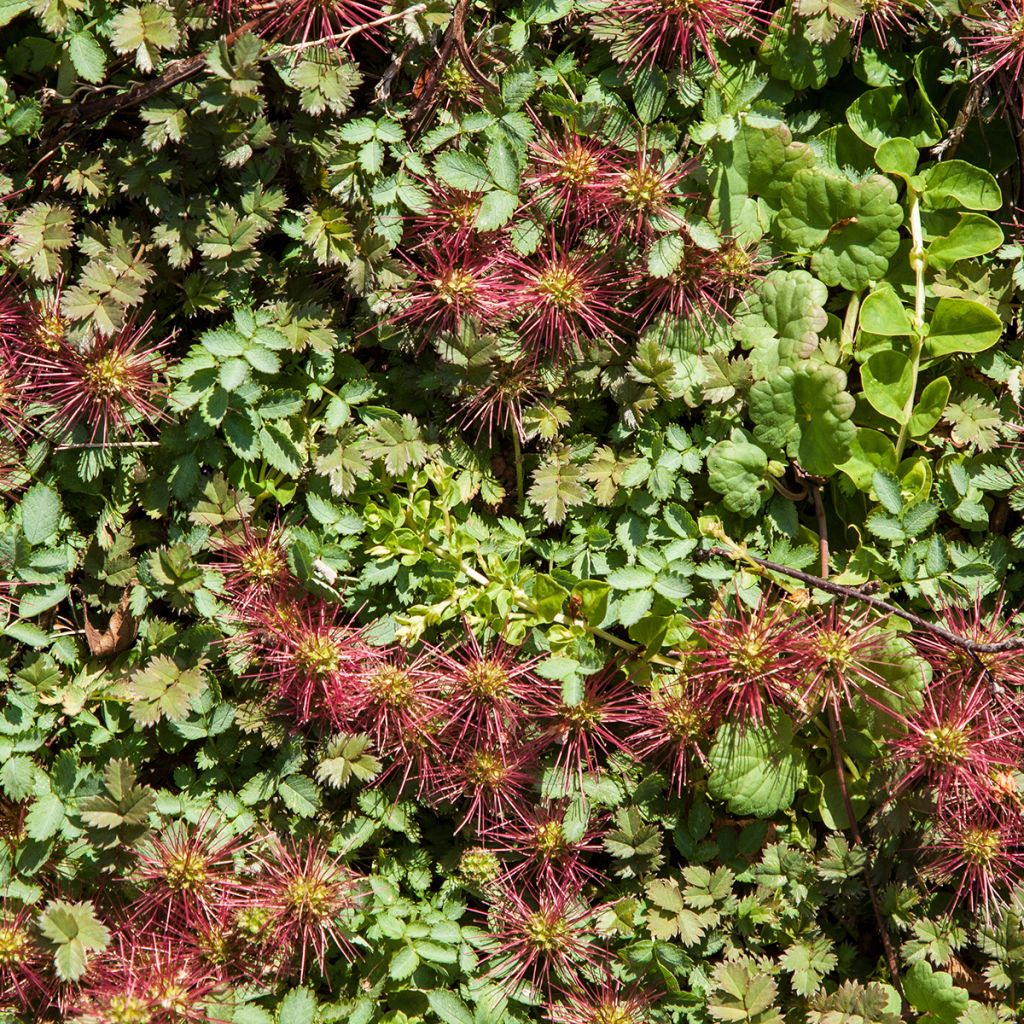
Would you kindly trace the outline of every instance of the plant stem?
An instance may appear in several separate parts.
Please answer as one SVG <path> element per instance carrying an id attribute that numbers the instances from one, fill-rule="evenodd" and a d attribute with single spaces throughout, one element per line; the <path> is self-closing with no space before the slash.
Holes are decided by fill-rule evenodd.
<path id="1" fill-rule="evenodd" d="M 861 292 L 853 292 L 846 309 L 841 336 L 841 342 L 844 353 L 852 357 L 854 346 L 857 324 L 861 302 Z"/>
<path id="2" fill-rule="evenodd" d="M 819 540 L 819 558 L 822 577 L 827 577 L 829 570 L 829 545 L 827 529 L 827 522 L 819 484 L 809 480 L 809 485 L 813 498 L 818 528 Z"/>
<path id="3" fill-rule="evenodd" d="M 338 43 L 343 44 L 355 36 L 363 32 L 418 13 L 427 9 L 427 5 L 421 3 L 402 11 L 381 17 L 369 22 L 355 26 L 337 34 L 310 40 L 282 47 L 282 52 L 295 52 L 332 43 Z"/>
<path id="4" fill-rule="evenodd" d="M 520 440 L 517 431 L 513 424 L 512 434 L 513 448 L 515 467 L 518 507 L 521 509 L 525 502 L 524 473 L 523 458 Z"/>
<path id="5" fill-rule="evenodd" d="M 926 261 L 920 205 L 920 194 L 910 188 L 909 218 L 912 241 L 909 257 L 915 276 L 915 300 L 913 313 L 911 318 L 913 329 L 910 358 L 912 374 L 911 388 L 902 412 L 900 430 L 896 445 L 896 456 L 897 466 L 902 459 L 908 438 L 911 420 L 915 403 L 924 343 L 925 317 L 925 279 Z"/>

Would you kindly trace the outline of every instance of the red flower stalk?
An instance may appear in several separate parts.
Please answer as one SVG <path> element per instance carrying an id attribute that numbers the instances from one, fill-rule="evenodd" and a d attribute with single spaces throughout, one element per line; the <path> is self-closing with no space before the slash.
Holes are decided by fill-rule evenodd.
<path id="1" fill-rule="evenodd" d="M 950 911 L 964 903 L 972 914 L 981 913 L 986 920 L 990 918 L 992 910 L 1004 904 L 1009 896 L 1024 880 L 1024 826 L 1017 811 L 1010 814 L 983 808 L 961 809 L 940 820 L 934 840 L 925 849 L 927 875 L 941 885 L 956 886 L 950 905 Z"/>
<path id="2" fill-rule="evenodd" d="M 1005 73 L 1010 82 L 1017 84 L 1019 93 L 1021 83 L 1024 79 L 1024 0 L 988 0 L 984 17 L 968 19 L 968 24 L 975 33 L 966 40 L 974 50 L 979 62 L 976 79 L 984 81 L 1000 73 Z M 1024 111 L 1024 91 L 1019 97 Z"/>
<path id="3" fill-rule="evenodd" d="M 31 341 L 38 329 L 37 319 L 32 309 L 24 302 L 14 295 L 11 288 L 0 288 L 0 432 L 12 441 L 19 439 L 25 429 L 25 403 L 23 398 L 25 391 L 24 368 L 25 356 L 31 349 Z"/>
<path id="4" fill-rule="evenodd" d="M 632 719 L 635 730 L 630 736 L 629 744 L 632 755 L 638 760 L 651 762 L 664 766 L 676 793 L 681 793 L 686 781 L 691 760 L 703 761 L 703 746 L 717 724 L 719 714 L 709 686 L 680 678 L 676 680 L 658 680 L 649 693 L 644 693 Z"/>
<path id="5" fill-rule="evenodd" d="M 473 746 L 461 745 L 455 748 L 442 763 L 433 762 L 429 767 L 430 775 L 423 783 L 435 802 L 467 802 L 467 810 L 456 831 L 472 822 L 479 832 L 488 820 L 500 820 L 522 813 L 529 789 L 536 784 L 535 753 L 531 747 L 515 748 L 508 744 L 502 746 L 483 743 Z"/>
<path id="6" fill-rule="evenodd" d="M 208 0 L 211 7 L 224 13 L 232 25 L 259 18 L 258 34 L 266 38 L 293 44 L 308 44 L 321 43 L 330 48 L 337 48 L 339 44 L 337 37 L 347 30 L 378 19 L 381 15 L 381 8 L 358 0 Z"/>
<path id="7" fill-rule="evenodd" d="M 335 858 L 323 843 L 313 837 L 302 840 L 290 839 L 286 843 L 273 836 L 267 854 L 257 857 L 263 869 L 259 884 L 249 904 L 249 908 L 262 908 L 269 912 L 265 920 L 263 943 L 271 952 L 283 951 L 287 962 L 297 964 L 299 980 L 304 980 L 311 961 L 315 959 L 322 974 L 326 974 L 326 960 L 329 948 L 335 948 L 348 960 L 354 957 L 356 951 L 344 932 L 344 919 L 356 909 L 365 891 L 362 878 Z"/>
<path id="8" fill-rule="evenodd" d="M 493 900 L 488 918 L 490 937 L 493 949 L 486 958 L 488 975 L 510 992 L 526 981 L 537 991 L 549 994 L 563 986 L 578 987 L 587 975 L 596 974 L 596 969 L 607 962 L 607 952 L 598 945 L 595 919 L 602 909 L 583 903 L 570 885 L 543 885 L 534 890 L 524 891 L 520 881 L 507 875 L 493 885 Z"/>
<path id="9" fill-rule="evenodd" d="M 871 28 L 882 50 L 888 48 L 890 34 L 894 33 L 899 37 L 907 37 L 920 9 L 910 0 L 865 0 L 863 5 L 864 13 L 858 21 L 855 31 L 858 51 L 865 28 Z"/>
<path id="10" fill-rule="evenodd" d="M 524 808 L 519 817 L 491 826 L 480 837 L 489 850 L 517 860 L 506 871 L 509 879 L 523 875 L 533 884 L 550 885 L 563 884 L 573 891 L 579 891 L 585 882 L 601 879 L 601 872 L 589 866 L 584 859 L 587 854 L 601 852 L 603 829 L 598 825 L 582 824 L 575 826 L 566 821 L 566 800 Z"/>
<path id="11" fill-rule="evenodd" d="M 569 250 L 551 234 L 545 248 L 527 260 L 509 253 L 505 263 L 510 272 L 510 291 L 513 305 L 520 311 L 519 338 L 530 357 L 535 361 L 545 356 L 558 363 L 569 357 L 582 355 L 586 341 L 602 336 L 607 336 L 613 349 L 619 331 L 615 321 L 622 296 L 616 275 L 607 258 L 584 249 Z"/>
<path id="12" fill-rule="evenodd" d="M 526 707 L 528 699 L 546 684 L 532 671 L 539 658 L 521 659 L 519 649 L 511 647 L 500 636 L 489 649 L 482 646 L 466 623 L 466 643 L 451 652 L 433 650 L 435 665 L 432 671 L 439 717 L 443 724 L 442 739 L 452 746 L 459 746 L 467 739 L 474 745 L 506 746 L 519 740 L 528 719 Z"/>
<path id="13" fill-rule="evenodd" d="M 531 162 L 524 182 L 536 191 L 536 202 L 550 202 L 556 211 L 560 211 L 560 223 L 567 227 L 580 228 L 594 224 L 606 214 L 614 199 L 610 170 L 619 159 L 619 151 L 594 139 L 586 138 L 573 131 L 564 129 L 560 137 L 544 131 L 530 146 Z"/>
<path id="14" fill-rule="evenodd" d="M 683 203 L 693 196 L 679 191 L 683 181 L 696 167 L 696 161 L 685 161 L 677 154 L 667 155 L 659 151 L 647 148 L 646 135 L 638 140 L 630 165 L 612 168 L 607 177 L 615 213 L 613 232 L 616 238 L 623 234 L 636 241 L 649 238 L 659 231 L 682 228 L 684 221 Z"/>
<path id="15" fill-rule="evenodd" d="M 484 329 L 503 321 L 506 314 L 508 282 L 499 254 L 485 255 L 475 251 L 467 244 L 456 245 L 452 238 L 442 241 L 439 237 L 436 249 L 416 251 L 417 261 L 405 257 L 413 276 L 401 291 L 402 309 L 391 317 L 391 322 L 410 326 L 424 333 L 424 342 L 442 332 L 457 332 L 466 320 L 473 319 Z"/>
<path id="16" fill-rule="evenodd" d="M 32 910 L 28 907 L 17 907 L 5 901 L 0 906 L 0 1011 L 6 1010 L 28 1016 L 41 1010 L 49 1001 L 53 986 L 45 972 L 47 956 L 34 940 L 31 929 Z"/>
<path id="17" fill-rule="evenodd" d="M 708 702 L 720 705 L 726 714 L 744 722 L 764 723 L 768 706 L 792 705 L 803 684 L 803 665 L 797 652 L 800 641 L 800 627 L 792 622 L 790 613 L 780 602 L 770 612 L 767 600 L 763 600 L 752 615 L 737 601 L 737 615 L 691 621 L 691 628 L 704 643 L 694 654 L 695 666 L 691 677 L 695 682 L 710 687 Z"/>
<path id="18" fill-rule="evenodd" d="M 703 56 L 717 68 L 713 41 L 745 30 L 747 37 L 756 37 L 756 20 L 762 17 L 757 0 L 614 0 L 607 13 L 622 24 L 628 36 L 630 58 L 636 60 L 641 67 L 657 64 L 675 64 L 681 73 L 687 72 L 697 56 Z"/>
<path id="19" fill-rule="evenodd" d="M 476 424 L 478 441 L 486 429 L 488 445 L 492 443 L 495 431 L 514 431 L 520 441 L 524 441 L 523 405 L 536 399 L 542 394 L 535 366 L 524 360 L 513 363 L 497 362 L 485 383 L 477 388 L 467 384 L 470 394 L 461 402 L 461 410 L 457 410 L 449 417 L 449 421 L 461 416 L 461 425 L 465 430 Z"/>
<path id="20" fill-rule="evenodd" d="M 232 532 L 215 538 L 212 544 L 219 557 L 212 565 L 224 578 L 224 586 L 233 611 L 239 618 L 246 619 L 252 611 L 258 613 L 273 592 L 283 592 L 290 575 L 281 526 L 277 523 L 271 523 L 265 528 L 258 528 L 247 518 L 243 518 Z"/>
<path id="21" fill-rule="evenodd" d="M 295 598 L 285 595 L 282 600 L 268 602 L 266 609 L 260 609 L 256 627 L 245 634 L 255 645 L 259 666 L 249 677 L 267 684 L 269 690 L 291 706 L 299 724 L 315 720 L 340 730 L 350 726 L 352 700 L 360 681 L 379 659 L 378 653 L 364 641 L 361 628 L 354 625 L 339 606 L 314 597 Z"/>
<path id="22" fill-rule="evenodd" d="M 224 990 L 224 983 L 198 959 L 190 948 L 166 937 L 136 936 L 136 929 L 127 921 L 116 934 L 112 946 L 100 957 L 79 991 L 72 996 L 71 1009 L 76 1024 L 120 1024 L 124 1022 L 141 1022 L 145 1024 L 214 1024 L 225 1020 L 208 1005 L 209 1000 Z"/>
<path id="23" fill-rule="evenodd" d="M 409 248 L 433 250 L 448 248 L 464 251 L 470 249 L 474 238 L 473 231 L 479 212 L 482 193 L 470 193 L 427 182 L 426 189 L 429 194 L 429 203 L 426 210 L 407 218 L 411 239 Z"/>
<path id="24" fill-rule="evenodd" d="M 215 922 L 222 916 L 224 906 L 238 899 L 244 887 L 235 874 L 234 865 L 235 855 L 249 845 L 231 834 L 204 815 L 196 825 L 177 820 L 160 833 L 149 838 L 139 849 L 134 877 L 146 887 L 142 896 L 131 904 L 131 916 L 138 914 L 143 921 L 159 921 L 165 929 L 176 923 L 189 930 L 204 922 Z"/>
<path id="25" fill-rule="evenodd" d="M 980 653 L 974 656 L 963 649 L 930 632 L 922 631 L 914 634 L 913 639 L 916 648 L 930 663 L 937 673 L 954 673 L 970 677 L 984 670 L 994 681 L 1017 687 L 1024 685 L 1024 650 L 1019 649 L 992 653 Z M 941 602 L 932 610 L 937 624 L 973 642 L 983 644 L 999 643 L 1017 637 L 1020 633 L 1004 619 L 1004 596 L 998 596 L 989 612 L 983 607 L 982 598 L 978 595 L 972 605 L 966 608 L 951 602 Z"/>
<path id="26" fill-rule="evenodd" d="M 1018 724 L 995 701 L 986 683 L 979 679 L 969 686 L 955 675 L 932 683 L 925 691 L 923 708 L 905 717 L 906 734 L 888 742 L 889 756 L 908 767 L 897 785 L 897 794 L 923 785 L 935 789 L 941 805 L 956 797 L 967 797 L 984 802 L 992 800 L 996 787 L 995 778 L 1001 773 L 1019 766 L 1024 756 Z"/>
<path id="27" fill-rule="evenodd" d="M 106 443 L 110 434 L 116 431 L 131 435 L 138 420 L 153 421 L 162 416 L 155 403 L 166 389 L 156 378 L 165 366 L 161 350 L 168 342 L 144 344 L 154 320 L 152 315 L 139 325 L 133 319 L 112 335 L 95 339 L 87 348 L 78 349 L 62 336 L 52 347 L 42 344 L 35 345 L 25 359 L 24 369 L 30 376 L 27 386 L 29 399 L 51 406 L 54 410 L 43 424 L 65 433 L 84 425 L 90 443 Z"/>
<path id="28" fill-rule="evenodd" d="M 651 994 L 637 985 L 625 986 L 607 973 L 600 986 L 586 986 L 564 993 L 560 1001 L 549 1005 L 547 1009 L 551 1024 L 645 1024 L 651 1018 L 649 1013 L 653 1000 Z"/>
<path id="29" fill-rule="evenodd" d="M 637 689 L 625 679 L 617 665 L 613 664 L 586 678 L 581 698 L 571 705 L 564 701 L 561 684 L 545 681 L 532 698 L 533 714 L 542 731 L 541 744 L 556 748 L 555 766 L 560 772 L 566 786 L 574 779 L 582 791 L 584 773 L 600 773 L 602 760 L 611 752 L 625 749 L 627 745 L 614 730 L 615 725 L 635 721 L 635 712 L 640 698 Z"/>
<path id="30" fill-rule="evenodd" d="M 886 657 L 885 638 L 879 630 L 880 622 L 864 612 L 850 614 L 836 605 L 831 605 L 827 610 L 810 618 L 795 639 L 794 649 L 803 663 L 804 677 L 800 702 L 808 712 L 830 709 L 838 722 L 844 709 L 850 707 L 856 695 L 864 693 L 865 685 L 889 693 L 889 686 L 879 671 Z M 871 702 L 887 713 L 891 713 L 887 707 L 876 699 L 870 698 Z"/>

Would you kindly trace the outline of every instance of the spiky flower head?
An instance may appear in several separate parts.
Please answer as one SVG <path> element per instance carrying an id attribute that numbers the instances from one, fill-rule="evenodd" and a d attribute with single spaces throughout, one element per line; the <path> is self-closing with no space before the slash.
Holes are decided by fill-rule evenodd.
<path id="1" fill-rule="evenodd" d="M 260 608 L 257 624 L 245 635 L 254 648 L 256 664 L 248 676 L 265 685 L 269 694 L 277 697 L 290 708 L 299 724 L 315 721 L 335 729 L 347 729 L 351 724 L 353 696 L 362 677 L 378 659 L 378 653 L 366 643 L 361 629 L 347 616 L 339 605 L 308 595 L 299 597 L 288 593 Z"/>
<path id="2" fill-rule="evenodd" d="M 941 804 L 966 797 L 985 803 L 993 798 L 997 774 L 1019 767 L 1024 756 L 1018 723 L 1001 707 L 985 680 L 977 679 L 969 686 L 956 676 L 936 678 L 924 691 L 922 709 L 904 716 L 905 734 L 888 740 L 888 754 L 892 760 L 906 768 L 897 785 L 898 791 L 903 792 L 925 786 L 933 788 Z"/>
<path id="3" fill-rule="evenodd" d="M 31 340 L 37 328 L 37 318 L 29 304 L 16 294 L 15 290 L 9 285 L 0 286 L 0 434 L 12 442 L 21 438 L 26 428 L 25 417 L 25 390 L 24 365 L 26 354 L 32 349 Z"/>
<path id="4" fill-rule="evenodd" d="M 681 229 L 685 222 L 685 204 L 692 196 L 682 191 L 682 184 L 697 166 L 695 161 L 683 159 L 679 154 L 668 153 L 649 147 L 646 134 L 642 134 L 636 142 L 631 159 L 612 166 L 607 172 L 606 180 L 612 196 L 613 232 L 615 238 L 624 235 L 636 241 L 648 239 L 663 231 Z"/>
<path id="5" fill-rule="evenodd" d="M 31 927 L 31 907 L 17 906 L 5 900 L 0 906 L 0 1010 L 29 1015 L 40 1011 L 47 1005 L 53 986 L 52 980 L 46 973 L 47 954 L 36 942 Z"/>
<path id="6" fill-rule="evenodd" d="M 318 43 L 329 48 L 337 48 L 341 42 L 338 37 L 350 29 L 364 25 L 381 17 L 382 8 L 364 0 L 207 0 L 208 5 L 214 10 L 224 14 L 233 26 L 254 21 L 253 30 L 264 38 L 293 45 Z"/>
<path id="7" fill-rule="evenodd" d="M 84 427 L 88 442 L 105 444 L 114 432 L 131 436 L 139 422 L 153 422 L 161 416 L 158 403 L 166 387 L 158 378 L 165 367 L 162 349 L 169 343 L 165 340 L 152 345 L 147 340 L 155 318 L 151 316 L 141 323 L 131 320 L 111 335 L 99 337 L 80 348 L 64 337 L 52 349 L 38 343 L 25 358 L 24 369 L 28 375 L 26 390 L 30 399 L 48 406 L 52 410 L 42 425 L 64 435 L 79 427 Z"/>
<path id="8" fill-rule="evenodd" d="M 315 837 L 282 840 L 274 836 L 269 839 L 267 852 L 256 855 L 262 869 L 258 888 L 254 888 L 247 907 L 264 909 L 262 944 L 273 954 L 282 951 L 286 964 L 296 966 L 299 979 L 303 981 L 314 959 L 324 974 L 329 950 L 336 949 L 347 959 L 354 958 L 355 950 L 346 933 L 346 920 L 359 905 L 365 893 L 364 880 L 329 852 L 327 845 Z"/>
<path id="9" fill-rule="evenodd" d="M 521 876 L 531 885 L 565 884 L 578 891 L 585 882 L 600 879 L 603 874 L 587 862 L 587 856 L 602 851 L 603 819 L 592 820 L 579 803 L 571 804 L 565 799 L 522 808 L 518 816 L 493 825 L 481 834 L 489 849 L 501 854 L 509 862 L 506 870 L 509 878 Z"/>
<path id="10" fill-rule="evenodd" d="M 548 994 L 563 986 L 578 986 L 607 960 L 608 953 L 600 947 L 595 921 L 601 910 L 582 901 L 577 891 L 570 885 L 541 885 L 533 889 L 525 889 L 519 879 L 505 875 L 491 889 L 492 903 L 488 914 L 489 950 L 486 958 L 487 974 L 509 992 L 525 982 L 538 992 Z"/>
<path id="11" fill-rule="evenodd" d="M 538 742 L 546 749 L 554 751 L 554 764 L 566 786 L 573 782 L 582 790 L 584 773 L 600 773 L 603 760 L 612 752 L 625 749 L 627 745 L 618 728 L 624 723 L 632 723 L 640 696 L 637 689 L 624 677 L 619 665 L 612 663 L 599 672 L 586 677 L 580 693 L 567 700 L 561 682 L 543 681 L 531 698 L 536 722 L 542 731 Z"/>
<path id="12" fill-rule="evenodd" d="M 486 380 L 478 385 L 466 383 L 466 394 L 461 400 L 459 409 L 453 411 L 448 420 L 459 418 L 464 430 L 475 426 L 477 441 L 486 431 L 487 443 L 491 445 L 496 431 L 504 433 L 514 432 L 521 442 L 525 439 L 524 406 L 533 405 L 543 392 L 538 368 L 529 360 L 520 358 L 510 363 L 498 360 L 494 363 Z"/>
<path id="13" fill-rule="evenodd" d="M 528 259 L 509 253 L 504 261 L 509 273 L 509 301 L 519 311 L 518 333 L 522 346 L 531 360 L 549 359 L 557 363 L 581 356 L 589 342 L 602 337 L 614 350 L 620 329 L 617 323 L 622 297 L 621 286 L 607 257 L 584 248 L 570 248 L 552 232 L 545 246 Z"/>
<path id="14" fill-rule="evenodd" d="M 636 314 L 641 324 L 646 326 L 666 314 L 670 323 L 680 320 L 688 321 L 703 334 L 709 334 L 716 324 L 728 319 L 729 312 L 725 304 L 727 288 L 723 281 L 719 256 L 716 252 L 703 249 L 690 242 L 683 242 L 681 256 L 675 269 L 665 276 L 652 276 L 645 266 L 635 274 L 633 280 L 642 298 Z"/>
<path id="15" fill-rule="evenodd" d="M 284 592 L 290 573 L 282 527 L 274 521 L 265 527 L 256 526 L 248 517 L 243 517 L 232 530 L 215 537 L 212 544 L 218 559 L 212 564 L 224 578 L 224 587 L 234 614 L 243 620 L 261 609 L 272 594 Z"/>
<path id="16" fill-rule="evenodd" d="M 131 913 L 141 925 L 150 919 L 164 927 L 196 928 L 203 922 L 214 922 L 220 918 L 226 905 L 241 898 L 246 888 L 235 872 L 235 857 L 247 845 L 207 812 L 195 824 L 180 820 L 173 822 L 161 831 L 148 837 L 138 849 L 133 876 L 143 887 L 143 894 L 131 904 Z"/>
<path id="17" fill-rule="evenodd" d="M 439 718 L 443 723 L 442 741 L 453 749 L 467 741 L 474 745 L 504 747 L 516 744 L 529 720 L 527 705 L 529 697 L 544 685 L 533 670 L 539 659 L 524 656 L 519 648 L 510 645 L 501 637 L 486 645 L 479 641 L 467 622 L 464 642 L 452 651 L 432 649 L 433 659 L 432 674 Z"/>
<path id="18" fill-rule="evenodd" d="M 758 20 L 763 18 L 757 0 L 614 0 L 602 14 L 620 24 L 628 46 L 629 57 L 642 67 L 654 65 L 677 69 L 681 73 L 688 71 L 697 57 L 703 57 L 716 67 L 715 41 L 738 33 L 754 39 L 760 34 Z"/>
<path id="19" fill-rule="evenodd" d="M 719 719 L 719 709 L 713 697 L 713 686 L 681 676 L 673 678 L 658 678 L 638 702 L 631 721 L 633 727 L 629 734 L 629 749 L 636 759 L 655 763 L 664 767 L 676 792 L 680 793 L 686 784 L 691 762 L 704 760 L 704 748 Z"/>
<path id="20" fill-rule="evenodd" d="M 493 882 L 499 876 L 501 869 L 501 862 L 494 851 L 485 847 L 476 846 L 465 849 L 461 854 L 458 868 L 459 874 L 469 886 L 479 889 Z"/>
<path id="21" fill-rule="evenodd" d="M 900 40 L 910 34 L 920 12 L 919 5 L 912 0 L 862 0 L 863 13 L 856 23 L 854 35 L 859 45 L 863 38 L 864 32 L 870 29 L 882 49 L 888 49 L 891 35 Z"/>
<path id="22" fill-rule="evenodd" d="M 968 804 L 945 812 L 937 823 L 933 837 L 924 850 L 926 876 L 945 889 L 952 890 L 950 911 L 963 904 L 973 914 L 980 914 L 986 919 L 1008 903 L 1024 879 L 1024 827 L 1019 812 Z"/>
<path id="23" fill-rule="evenodd" d="M 600 985 L 588 985 L 563 993 L 558 1001 L 548 1005 L 548 1016 L 552 1024 L 648 1024 L 653 999 L 651 993 L 637 984 L 625 985 L 607 974 Z"/>
<path id="24" fill-rule="evenodd" d="M 1017 102 L 1021 103 L 1024 112 L 1024 91 L 1020 88 L 1024 79 L 1024 0 L 988 0 L 980 17 L 967 19 L 966 23 L 971 34 L 966 38 L 978 61 L 976 79 L 986 81 L 999 74 L 1004 74 L 1009 82 L 1015 84 L 1017 89 Z"/>
<path id="25" fill-rule="evenodd" d="M 770 706 L 794 706 L 803 681 L 802 663 L 797 652 L 800 625 L 782 602 L 773 603 L 765 596 L 752 613 L 738 600 L 735 614 L 691 620 L 691 628 L 702 643 L 694 657 L 691 679 L 709 688 L 709 701 L 722 707 L 725 716 L 743 723 L 763 724 Z"/>
<path id="26" fill-rule="evenodd" d="M 498 325 L 506 318 L 508 307 L 508 279 L 500 253 L 483 253 L 453 233 L 449 238 L 438 237 L 437 246 L 431 250 L 419 249 L 404 258 L 411 276 L 400 292 L 401 307 L 391 318 L 391 323 L 413 328 L 421 338 L 420 346 L 443 332 L 458 332 L 469 320 L 482 329 Z"/>
<path id="27" fill-rule="evenodd" d="M 407 218 L 408 237 L 407 248 L 413 250 L 447 247 L 466 251 L 472 244 L 474 227 L 479 213 L 482 193 L 461 191 L 428 180 L 422 186 L 426 195 L 422 210 Z"/>

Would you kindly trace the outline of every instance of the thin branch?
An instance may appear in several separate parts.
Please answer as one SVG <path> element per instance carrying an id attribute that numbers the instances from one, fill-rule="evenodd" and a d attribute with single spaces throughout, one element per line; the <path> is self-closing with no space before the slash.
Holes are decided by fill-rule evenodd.
<path id="1" fill-rule="evenodd" d="M 433 61 L 428 64 L 421 93 L 409 116 L 410 135 L 415 135 L 430 110 L 446 66 L 456 45 L 456 33 L 462 33 L 462 25 L 469 0 L 457 0 L 450 20 Z"/>
<path id="2" fill-rule="evenodd" d="M 819 540 L 819 558 L 822 577 L 827 577 L 829 572 L 829 545 L 827 529 L 827 522 L 819 484 L 809 480 L 808 484 L 813 498 L 818 528 Z"/>
<path id="3" fill-rule="evenodd" d="M 1024 636 L 991 643 L 981 643 L 955 633 L 870 593 L 865 589 L 836 583 L 751 554 L 741 549 L 731 550 L 717 546 L 706 552 L 695 552 L 695 557 L 704 558 L 715 556 L 727 558 L 734 561 L 746 560 L 761 568 L 790 578 L 838 597 L 862 602 L 887 613 L 901 618 L 918 628 L 941 638 L 951 645 L 974 655 L 1024 650 Z"/>

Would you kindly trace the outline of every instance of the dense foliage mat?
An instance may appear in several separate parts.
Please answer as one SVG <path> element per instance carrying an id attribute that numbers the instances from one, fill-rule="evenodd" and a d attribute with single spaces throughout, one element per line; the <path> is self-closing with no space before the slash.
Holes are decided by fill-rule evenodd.
<path id="1" fill-rule="evenodd" d="M 88 1024 L 415 1024 L 782 1024 L 991 1024 L 1018 1019 L 1024 1002 L 1024 573 L 1021 338 L 1024 9 L 1020 0 L 397 0 L 0 0 L 0 1019 Z"/>

